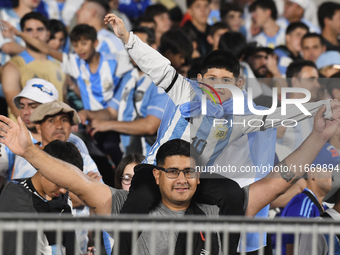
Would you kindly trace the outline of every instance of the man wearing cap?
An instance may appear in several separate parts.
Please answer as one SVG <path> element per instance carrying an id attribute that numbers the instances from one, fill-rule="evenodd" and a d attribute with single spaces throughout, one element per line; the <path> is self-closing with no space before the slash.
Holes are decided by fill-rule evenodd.
<path id="1" fill-rule="evenodd" d="M 260 84 L 261 90 L 260 92 L 256 91 L 259 95 L 254 101 L 256 104 L 268 107 L 271 107 L 272 103 L 272 85 L 267 83 L 270 79 L 262 79 L 268 77 L 278 78 L 282 78 L 282 77 L 278 68 L 276 56 L 272 55 L 273 51 L 270 47 L 263 47 L 258 44 L 253 42 L 248 44 L 246 48 L 244 57 L 244 61 L 248 63 L 252 70 L 255 76 L 258 80 L 258 84 Z"/>
<path id="2" fill-rule="evenodd" d="M 316 65 L 321 77 L 324 78 L 329 78 L 336 73 L 340 71 L 340 53 L 337 51 L 327 51 L 320 55 L 316 61 Z"/>
<path id="3" fill-rule="evenodd" d="M 285 0 L 285 3 L 283 17 L 277 20 L 277 24 L 282 28 L 285 30 L 290 23 L 295 22 L 301 22 L 308 26 L 310 32 L 314 32 L 319 33 L 321 32 L 319 28 L 314 25 L 309 21 L 303 18 L 304 14 L 305 11 L 309 4 L 309 0 Z"/>
<path id="4" fill-rule="evenodd" d="M 328 209 L 322 214 L 314 220 L 332 219 L 336 221 L 340 221 L 340 180 L 339 169 L 340 165 L 336 165 L 333 171 L 333 179 L 332 188 L 327 194 L 324 199 L 325 202 L 334 204 L 334 207 Z M 334 255 L 340 255 L 340 236 L 339 234 L 332 236 L 325 234 L 318 234 L 316 241 L 316 254 L 321 255 L 325 255 L 329 254 L 330 248 L 330 239 L 333 238 L 334 240 Z M 300 236 L 299 250 L 298 254 L 303 255 L 309 255 L 313 253 L 312 250 L 313 249 L 312 234 L 305 233 Z"/>
<path id="5" fill-rule="evenodd" d="M 42 140 L 41 135 L 37 131 L 34 124 L 29 120 L 32 113 L 39 105 L 57 100 L 59 95 L 58 91 L 53 84 L 45 80 L 38 78 L 33 79 L 29 80 L 23 90 L 13 98 L 14 105 L 18 108 L 20 115 L 26 126 L 30 132 L 33 143 L 40 145 Z M 32 167 L 26 162 L 15 157 L 15 156 L 7 147 L 0 144 L 0 149 L 1 153 L 0 160 L 0 188 L 5 180 L 10 181 L 14 172 L 18 169 L 26 168 L 24 166 Z M 89 156 L 89 153 L 83 141 L 78 137 L 72 134 L 70 134 L 68 141 L 74 143 L 82 154 L 87 156 L 86 157 L 89 163 L 85 165 L 91 166 L 88 171 L 98 172 L 97 168 L 92 160 Z"/>
<path id="6" fill-rule="evenodd" d="M 327 142 L 322 148 L 310 167 L 310 171 L 306 173 L 307 175 L 307 186 L 302 193 L 295 196 L 287 205 L 282 212 L 281 217 L 297 217 L 308 218 L 317 217 L 321 215 L 327 207 L 321 203 L 326 195 L 331 189 L 332 185 L 332 170 L 324 169 L 316 171 L 318 169 L 317 165 L 326 165 L 330 169 L 335 168 L 340 162 L 340 157 L 335 148 Z M 293 254 L 294 246 L 294 234 L 284 234 L 282 238 L 282 254 Z"/>
<path id="7" fill-rule="evenodd" d="M 57 101 L 52 101 L 38 106 L 31 114 L 30 118 L 30 122 L 35 124 L 37 132 L 41 137 L 41 147 L 44 147 L 51 142 L 55 140 L 59 140 L 64 142 L 69 141 L 73 143 L 73 139 L 69 139 L 71 135 L 71 126 L 80 124 L 80 120 L 75 110 L 63 102 Z M 36 169 L 24 159 L 22 157 L 16 156 L 12 175 L 12 179 L 28 178 L 32 176 L 36 173 Z M 96 165 L 90 156 L 85 154 L 81 153 L 82 159 L 83 157 L 84 167 L 83 172 L 90 177 L 100 180 L 101 178 Z M 81 241 L 80 247 L 85 253 L 88 239 L 86 230 L 80 232 L 81 237 L 77 238 Z M 78 215 L 85 216 L 89 215 L 89 207 L 81 207 L 73 212 L 73 214 Z M 70 194 L 71 200 L 77 204 L 73 206 L 84 206 L 75 195 Z"/>

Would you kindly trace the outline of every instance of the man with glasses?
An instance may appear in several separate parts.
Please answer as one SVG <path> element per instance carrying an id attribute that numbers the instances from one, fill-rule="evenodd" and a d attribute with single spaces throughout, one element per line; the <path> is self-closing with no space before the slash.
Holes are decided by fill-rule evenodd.
<path id="1" fill-rule="evenodd" d="M 234 214 L 236 209 L 248 216 L 254 216 L 265 206 L 284 192 L 303 175 L 304 171 L 294 172 L 294 165 L 300 165 L 311 164 L 324 144 L 334 133 L 340 121 L 340 113 L 338 109 L 333 112 L 332 120 L 325 120 L 323 115 L 326 110 L 325 105 L 315 115 L 313 132 L 297 150 L 276 166 L 277 171 L 272 172 L 266 177 L 241 189 L 236 183 L 228 179 L 210 179 L 204 178 L 198 173 L 194 173 L 192 168 L 198 165 L 196 150 L 192 149 L 189 143 L 180 139 L 174 139 L 163 144 L 159 149 L 156 156 L 157 166 L 141 164 L 135 168 L 136 176 L 143 167 L 150 167 L 149 171 L 142 170 L 141 174 L 150 174 L 155 178 L 149 183 L 159 188 L 159 200 L 155 208 L 149 212 L 153 215 L 180 217 L 184 215 L 203 215 Z M 0 142 L 6 145 L 16 154 L 23 157 L 29 162 L 45 177 L 61 187 L 68 187 L 69 191 L 73 192 L 91 207 L 96 214 L 118 214 L 127 198 L 128 192 L 111 188 L 96 180 L 89 178 L 76 168 L 69 164 L 60 162 L 56 159 L 48 155 L 34 145 L 23 122 L 18 118 L 19 125 L 4 116 L 0 116 Z M 186 242 L 184 233 L 176 233 L 171 237 L 167 231 L 156 234 L 156 254 L 169 254 L 169 250 L 177 252 L 185 250 Z M 138 254 L 150 254 L 150 247 L 151 233 L 144 232 L 138 237 L 137 244 Z M 204 246 L 206 233 L 202 232 L 194 234 L 194 254 L 200 254 Z M 221 249 L 219 235 L 213 233 L 210 254 L 216 254 Z M 175 247 L 169 247 L 169 239 L 177 236 Z M 119 254 L 130 254 L 121 245 Z M 199 204 L 203 200 L 207 201 L 215 205 Z M 136 184 L 134 177 L 130 193 Z M 218 190 L 218 194 L 211 194 L 210 190 Z M 235 247 L 231 246 L 229 250 L 231 254 Z M 55 175 L 56 168 L 59 174 Z M 177 179 L 171 179 L 177 175 Z M 198 190 L 198 183 L 201 187 Z M 233 245 L 233 241 L 228 243 Z"/>

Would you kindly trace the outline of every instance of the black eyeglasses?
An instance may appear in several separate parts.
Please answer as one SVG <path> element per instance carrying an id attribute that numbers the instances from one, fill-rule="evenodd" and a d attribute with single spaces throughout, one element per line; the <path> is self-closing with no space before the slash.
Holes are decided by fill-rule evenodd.
<path id="1" fill-rule="evenodd" d="M 156 167 L 156 169 L 160 170 L 164 172 L 165 172 L 166 177 L 170 179 L 176 179 L 180 174 L 180 172 L 183 172 L 185 178 L 189 179 L 196 178 L 197 178 L 197 173 L 195 169 L 193 168 L 186 168 L 182 170 L 180 170 L 176 168 L 170 168 L 166 169 L 162 167 Z"/>
<path id="2" fill-rule="evenodd" d="M 120 177 L 122 181 L 123 184 L 127 185 L 131 184 L 131 181 L 133 177 L 130 175 L 127 174 L 123 176 L 121 177 Z"/>

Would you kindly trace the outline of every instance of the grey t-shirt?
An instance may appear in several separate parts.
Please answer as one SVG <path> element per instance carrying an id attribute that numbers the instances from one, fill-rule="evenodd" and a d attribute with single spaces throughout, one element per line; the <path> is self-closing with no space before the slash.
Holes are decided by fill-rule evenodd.
<path id="1" fill-rule="evenodd" d="M 173 243 L 175 247 L 178 233 L 174 232 L 172 237 L 170 235 L 170 231 L 158 231 L 155 234 L 156 239 L 155 242 L 155 254 L 169 254 L 169 238 L 173 238 Z M 137 241 L 137 254 L 142 255 L 147 255 L 151 254 L 151 232 L 145 230 L 139 237 Z M 112 214 L 118 214 L 127 198 L 128 191 L 119 190 L 111 188 L 112 196 Z M 164 204 L 160 203 L 149 215 L 156 216 L 174 218 L 184 216 L 186 210 L 180 211 L 174 211 L 167 208 Z M 219 213 L 219 209 L 217 206 L 213 206 L 204 204 L 197 204 L 200 209 L 205 213 L 207 217 L 218 217 Z M 171 248 L 174 250 L 174 247 Z"/>

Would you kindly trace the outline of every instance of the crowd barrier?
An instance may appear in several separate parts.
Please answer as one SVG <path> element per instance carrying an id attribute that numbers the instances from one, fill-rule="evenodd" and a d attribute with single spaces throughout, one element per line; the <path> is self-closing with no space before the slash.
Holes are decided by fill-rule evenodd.
<path id="1" fill-rule="evenodd" d="M 41 235 L 45 231 L 56 231 L 57 240 L 57 244 L 61 243 L 62 231 L 78 230 L 85 229 L 94 232 L 94 245 L 96 248 L 96 254 L 104 254 L 101 245 L 101 231 L 104 230 L 112 234 L 116 237 L 114 243 L 114 254 L 119 254 L 119 233 L 122 231 L 131 231 L 133 240 L 136 240 L 140 231 L 151 231 L 151 251 L 150 255 L 156 255 L 155 250 L 156 245 L 155 240 L 158 231 L 169 231 L 170 235 L 176 232 L 187 232 L 187 254 L 192 254 L 192 249 L 193 233 L 197 232 L 204 231 L 207 245 L 206 250 L 210 249 L 211 232 L 223 233 L 222 243 L 224 247 L 228 247 L 228 237 L 230 233 L 240 233 L 241 237 L 241 248 L 246 244 L 246 232 L 272 233 L 276 233 L 276 238 L 277 247 L 280 247 L 282 240 L 282 233 L 292 233 L 295 237 L 295 243 L 299 243 L 299 235 L 302 233 L 308 233 L 312 234 L 313 253 L 310 255 L 316 255 L 316 239 L 318 234 L 328 234 L 332 236 L 336 234 L 340 234 L 340 222 L 336 222 L 331 219 L 320 220 L 295 218 L 261 219 L 257 219 L 241 217 L 225 217 L 211 218 L 191 216 L 187 216 L 180 218 L 168 218 L 152 217 L 137 215 L 97 216 L 93 217 L 81 217 L 63 216 L 47 214 L 0 214 L 0 255 L 3 255 L 3 237 L 7 231 L 15 231 L 17 248 L 15 255 L 23 255 L 22 250 L 23 233 L 26 231 L 34 231 L 37 235 Z M 330 248 L 329 255 L 334 254 L 334 239 L 330 237 Z M 169 238 L 169 247 L 175 247 L 173 238 Z M 133 244 L 132 253 L 138 254 L 137 246 Z M 298 246 L 294 244 L 294 254 L 298 255 Z M 174 255 L 174 250 L 169 248 L 169 254 Z M 281 255 L 281 250 L 277 248 L 276 255 Z M 228 254 L 228 250 L 224 249 L 222 254 Z M 260 249 L 259 254 L 264 254 L 263 249 Z M 240 254 L 246 254 L 243 250 Z M 261 239 L 259 243 L 264 243 Z"/>

